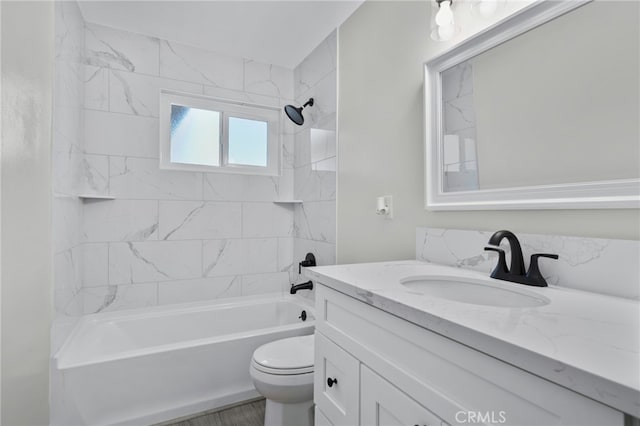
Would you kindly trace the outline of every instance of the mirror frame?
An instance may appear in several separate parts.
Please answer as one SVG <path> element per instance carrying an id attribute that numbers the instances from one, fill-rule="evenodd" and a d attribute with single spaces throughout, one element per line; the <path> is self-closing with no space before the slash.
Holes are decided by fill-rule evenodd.
<path id="1" fill-rule="evenodd" d="M 628 179 L 504 188 L 498 189 L 448 192 L 443 192 L 443 149 L 443 124 L 441 72 L 463 62 L 515 37 L 588 3 L 593 0 L 571 0 L 569 1 L 539 1 L 500 21 L 466 40 L 462 43 L 425 63 L 424 73 L 425 127 L 425 182 L 426 188 L 425 209 L 430 210 L 509 210 L 532 209 L 605 209 L 640 208 L 640 179 Z"/>

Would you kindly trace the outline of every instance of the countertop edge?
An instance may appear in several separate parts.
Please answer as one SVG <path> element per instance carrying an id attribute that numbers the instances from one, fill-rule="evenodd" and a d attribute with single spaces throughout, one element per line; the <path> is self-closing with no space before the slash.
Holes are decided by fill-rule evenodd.
<path id="1" fill-rule="evenodd" d="M 625 413 L 640 417 L 640 398 L 637 390 L 589 372 L 537 353 L 522 347 L 469 328 L 432 314 L 401 303 L 368 290 L 361 289 L 356 285 L 324 275 L 312 270 L 307 270 L 305 275 L 321 284 L 383 311 L 464 345 L 556 384 Z M 402 316 L 392 310 L 396 306 L 409 313 L 411 317 Z"/>

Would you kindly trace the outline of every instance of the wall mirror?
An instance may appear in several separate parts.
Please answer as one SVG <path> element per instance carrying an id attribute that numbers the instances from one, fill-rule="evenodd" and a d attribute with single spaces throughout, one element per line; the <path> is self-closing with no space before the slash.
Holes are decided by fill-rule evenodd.
<path id="1" fill-rule="evenodd" d="M 640 7 L 636 1 L 587 1 L 537 2 L 425 64 L 426 208 L 432 210 L 462 210 L 632 208 L 640 208 L 640 156 L 639 105 Z"/>

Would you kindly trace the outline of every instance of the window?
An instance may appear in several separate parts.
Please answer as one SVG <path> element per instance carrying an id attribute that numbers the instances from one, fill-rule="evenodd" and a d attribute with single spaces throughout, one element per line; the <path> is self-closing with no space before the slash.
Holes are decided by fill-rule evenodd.
<path id="1" fill-rule="evenodd" d="M 166 169 L 234 173 L 277 175 L 279 170 L 280 148 L 280 109 L 200 96 L 161 91 L 160 98 L 160 167 Z"/>

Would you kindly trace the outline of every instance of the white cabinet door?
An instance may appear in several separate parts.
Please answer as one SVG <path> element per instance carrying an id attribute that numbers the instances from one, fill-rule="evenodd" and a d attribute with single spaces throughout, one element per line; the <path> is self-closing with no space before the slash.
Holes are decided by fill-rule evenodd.
<path id="1" fill-rule="evenodd" d="M 315 426 L 334 426 L 327 418 L 318 407 L 317 405 L 315 408 Z"/>
<path id="2" fill-rule="evenodd" d="M 361 393 L 360 397 L 361 413 L 361 424 L 369 426 L 439 426 L 447 424 L 439 418 L 387 381 L 362 364 L 361 365 Z"/>
<path id="3" fill-rule="evenodd" d="M 358 396 L 359 376 L 359 361 L 320 333 L 316 331 L 315 344 L 314 400 L 317 406 L 332 424 L 338 426 L 353 426 L 359 424 Z"/>

